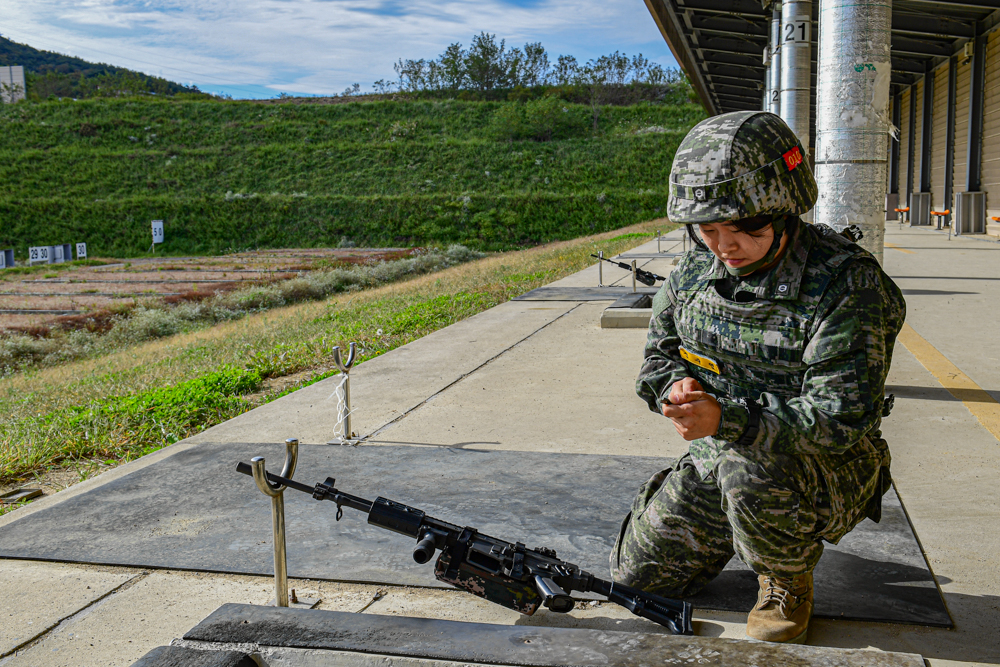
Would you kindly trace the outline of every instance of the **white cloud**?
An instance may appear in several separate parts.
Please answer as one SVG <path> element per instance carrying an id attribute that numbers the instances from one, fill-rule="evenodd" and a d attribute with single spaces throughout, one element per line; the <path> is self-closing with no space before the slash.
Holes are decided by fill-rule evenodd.
<path id="1" fill-rule="evenodd" d="M 506 2 L 495 0 L 468 1 L 400 0 L 120 0 L 6 0 L 4 36 L 32 46 L 126 67 L 178 81 L 193 81 L 205 89 L 241 85 L 264 86 L 275 91 L 320 94 L 337 93 L 356 81 L 367 91 L 374 80 L 394 78 L 392 64 L 399 58 L 435 58 L 448 44 L 458 41 L 467 46 L 473 35 L 483 31 L 494 33 L 513 47 L 540 40 L 553 58 L 560 53 L 572 54 L 582 61 L 616 50 L 639 53 L 668 66 L 674 62 L 642 0 L 553 0 Z"/>

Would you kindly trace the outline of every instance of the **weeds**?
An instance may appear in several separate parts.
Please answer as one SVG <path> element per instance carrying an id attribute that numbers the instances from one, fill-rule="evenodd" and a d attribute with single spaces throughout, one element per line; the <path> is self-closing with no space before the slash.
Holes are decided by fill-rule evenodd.
<path id="1" fill-rule="evenodd" d="M 208 295 L 197 301 L 179 301 L 175 303 L 151 299 L 135 307 L 113 315 L 111 323 L 82 330 L 57 331 L 43 338 L 20 334 L 0 335 L 0 377 L 23 371 L 32 367 L 50 366 L 130 347 L 140 343 L 240 318 L 250 314 L 306 301 L 323 299 L 334 294 L 374 287 L 409 277 L 437 271 L 482 257 L 482 254 L 457 245 L 444 250 L 432 250 L 394 261 L 311 272 L 294 279 Z"/>
<path id="2" fill-rule="evenodd" d="M 619 253 L 637 244 L 635 235 L 655 225 L 650 223 L 614 233 L 466 262 L 429 275 L 336 296 L 324 302 L 309 302 L 251 313 L 243 318 L 91 356 L 84 360 L 16 374 L 0 381 L 0 485 L 51 467 L 68 466 L 82 470 L 134 459 L 332 374 L 331 347 L 357 341 L 362 346 L 362 362 L 592 264 L 591 252 Z M 274 387 L 271 383 L 295 373 L 306 374 L 288 386 Z"/>

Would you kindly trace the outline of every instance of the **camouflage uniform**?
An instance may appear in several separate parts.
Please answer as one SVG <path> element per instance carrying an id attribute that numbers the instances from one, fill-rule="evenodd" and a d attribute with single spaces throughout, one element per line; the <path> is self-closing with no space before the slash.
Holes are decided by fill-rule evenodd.
<path id="1" fill-rule="evenodd" d="M 822 539 L 835 543 L 865 517 L 879 520 L 882 496 L 889 486 L 889 451 L 879 433 L 884 387 L 895 339 L 906 315 L 902 294 L 870 254 L 826 226 L 805 224 L 792 217 L 786 250 L 774 267 L 734 281 L 722 262 L 703 249 L 687 253 L 656 296 L 637 392 L 657 414 L 674 382 L 692 376 L 721 403 L 722 413 L 717 435 L 690 442 L 688 453 L 642 486 L 625 521 L 610 560 L 614 580 L 664 595 L 682 597 L 693 595 L 716 576 L 735 553 L 757 573 L 789 578 L 812 570 L 822 553 Z M 768 190 L 756 205 L 732 202 L 733 218 L 768 212 Z M 759 431 L 752 443 L 739 442 L 751 419 L 746 400 L 760 405 Z M 719 372 L 682 358 L 681 348 L 715 362 Z M 704 208 L 696 201 L 684 212 L 672 201 L 673 215 L 684 221 Z M 766 167 L 781 150 L 780 143 L 754 161 Z M 753 111 L 716 117 L 723 122 L 753 117 Z M 777 190 L 790 185 L 771 175 Z M 685 159 L 683 142 L 675 161 Z"/>

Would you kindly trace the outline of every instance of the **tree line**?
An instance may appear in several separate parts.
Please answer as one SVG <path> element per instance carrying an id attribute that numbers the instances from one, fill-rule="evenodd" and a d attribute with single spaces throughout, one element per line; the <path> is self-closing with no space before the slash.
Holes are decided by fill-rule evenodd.
<path id="1" fill-rule="evenodd" d="M 553 86 L 589 86 L 620 87 L 632 84 L 647 84 L 653 86 L 688 85 L 684 76 L 678 69 L 666 68 L 640 55 L 630 57 L 618 51 L 580 64 L 574 56 L 560 55 L 553 62 L 540 42 L 527 43 L 521 48 L 508 48 L 505 39 L 497 40 L 495 35 L 483 32 L 473 37 L 468 50 L 459 43 L 450 44 L 437 59 L 399 59 L 394 67 L 397 77 L 396 81 L 381 79 L 373 84 L 374 92 L 380 94 L 396 92 L 411 93 L 430 91 L 472 91 L 483 93 L 496 90 Z M 345 95 L 360 94 L 360 86 L 356 84 L 345 91 Z"/>

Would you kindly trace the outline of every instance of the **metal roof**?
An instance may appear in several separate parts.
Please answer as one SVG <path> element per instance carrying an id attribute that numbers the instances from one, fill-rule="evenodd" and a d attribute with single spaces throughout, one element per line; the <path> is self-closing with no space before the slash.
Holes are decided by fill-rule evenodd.
<path id="1" fill-rule="evenodd" d="M 686 72 L 705 108 L 712 114 L 761 108 L 765 77 L 764 52 L 769 40 L 771 9 L 765 9 L 760 0 L 645 0 L 647 6 L 682 69 Z M 892 94 L 911 84 L 957 52 L 976 35 L 1000 23 L 1000 0 L 894 0 L 892 8 Z M 814 40 L 812 58 L 813 106 L 815 105 L 816 45 Z M 817 25 L 818 0 L 813 1 L 813 35 L 818 35 Z"/>

